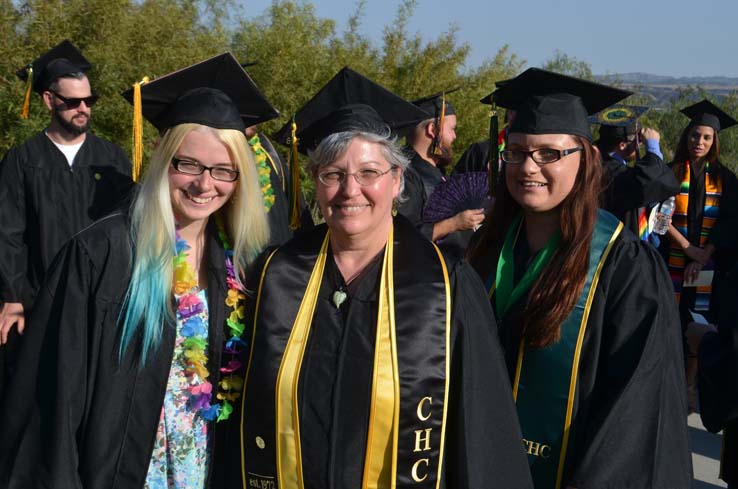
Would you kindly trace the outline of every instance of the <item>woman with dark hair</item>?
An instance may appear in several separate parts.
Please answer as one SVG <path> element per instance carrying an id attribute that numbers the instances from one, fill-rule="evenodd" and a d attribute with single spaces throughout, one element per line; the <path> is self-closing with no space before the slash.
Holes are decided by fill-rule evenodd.
<path id="1" fill-rule="evenodd" d="M 691 486 L 691 462 L 688 446 L 680 334 L 674 301 L 670 294 L 666 270 L 656 251 L 633 235 L 613 215 L 598 209 L 602 166 L 593 147 L 587 116 L 627 96 L 627 92 L 531 68 L 497 91 L 498 105 L 517 108 L 517 115 L 509 130 L 506 149 L 501 153 L 503 167 L 492 213 L 469 253 L 470 261 L 486 282 L 498 324 L 534 484 L 539 488 L 674 488 Z"/>
<path id="2" fill-rule="evenodd" d="M 668 242 L 668 265 L 680 309 L 683 327 L 692 320 L 689 309 L 706 315 L 709 321 L 716 313 L 715 304 L 711 304 L 712 285 L 708 283 L 695 287 L 683 287 L 684 282 L 694 282 L 702 271 L 726 269 L 735 259 L 735 252 L 725 246 L 721 246 L 722 236 L 728 234 L 738 223 L 738 179 L 720 161 L 719 131 L 737 124 L 735 120 L 709 101 L 704 100 L 681 111 L 692 119 L 681 135 L 671 167 L 681 186 L 676 198 L 672 223 L 667 232 Z"/>

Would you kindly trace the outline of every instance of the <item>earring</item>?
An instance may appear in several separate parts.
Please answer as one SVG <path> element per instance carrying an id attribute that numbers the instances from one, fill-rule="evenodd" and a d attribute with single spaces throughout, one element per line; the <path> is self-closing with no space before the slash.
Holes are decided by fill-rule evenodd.
<path id="1" fill-rule="evenodd" d="M 397 201 L 393 199 L 392 204 L 392 208 L 391 213 L 393 217 L 397 216 L 398 210 L 398 206 Z"/>

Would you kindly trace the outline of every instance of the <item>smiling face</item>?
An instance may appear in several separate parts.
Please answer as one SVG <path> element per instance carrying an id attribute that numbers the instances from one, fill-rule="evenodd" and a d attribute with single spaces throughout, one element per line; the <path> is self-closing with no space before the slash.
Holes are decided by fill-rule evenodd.
<path id="1" fill-rule="evenodd" d="M 392 222 L 392 200 L 399 195 L 401 169 L 395 169 L 383 175 L 370 185 L 360 186 L 353 176 L 347 174 L 343 183 L 333 186 L 324 185 L 315 175 L 314 180 L 317 200 L 326 222 L 332 233 L 340 238 L 359 238 L 384 242 L 387 238 L 387 232 Z M 367 169 L 377 170 L 383 173 L 391 167 L 384 157 L 380 145 L 376 143 L 371 143 L 356 137 L 350 143 L 345 153 L 335 161 L 318 168 L 317 173 L 332 171 L 344 172 L 351 174 Z"/>
<path id="2" fill-rule="evenodd" d="M 206 222 L 209 216 L 226 204 L 234 192 L 238 181 L 230 182 L 220 181 L 213 179 L 209 172 L 205 171 L 200 175 L 190 175 L 179 172 L 170 164 L 168 172 L 169 189 L 172 207 L 178 223 L 183 227 L 198 222 Z M 208 130 L 193 130 L 186 135 L 174 156 L 176 159 L 196 162 L 208 167 L 221 167 L 231 169 L 236 169 L 227 146 L 212 132 Z"/>
<path id="3" fill-rule="evenodd" d="M 507 188 L 513 198 L 526 212 L 547 212 L 557 208 L 570 193 L 575 184 L 582 156 L 582 152 L 575 152 L 565 156 L 558 161 L 540 166 L 529 156 L 520 164 L 505 164 L 505 178 Z M 511 133 L 508 137 L 507 149 L 529 151 L 544 149 L 568 150 L 579 146 L 572 136 L 563 134 L 550 134 L 538 135 L 518 133 Z"/>
<path id="4" fill-rule="evenodd" d="M 701 125 L 694 125 L 689 131 L 687 139 L 687 146 L 690 158 L 693 160 L 698 160 L 706 157 L 712 148 L 715 132 L 712 127 Z"/>

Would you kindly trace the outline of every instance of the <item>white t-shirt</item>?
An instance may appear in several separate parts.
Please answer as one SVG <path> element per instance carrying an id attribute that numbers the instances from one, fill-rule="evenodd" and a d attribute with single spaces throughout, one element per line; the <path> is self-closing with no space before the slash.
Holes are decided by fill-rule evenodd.
<path id="1" fill-rule="evenodd" d="M 67 160 L 70 167 L 72 167 L 76 155 L 81 147 L 84 143 L 84 140 L 79 143 L 71 145 L 65 145 L 57 143 L 53 139 L 49 138 L 52 142 L 64 155 Z"/>

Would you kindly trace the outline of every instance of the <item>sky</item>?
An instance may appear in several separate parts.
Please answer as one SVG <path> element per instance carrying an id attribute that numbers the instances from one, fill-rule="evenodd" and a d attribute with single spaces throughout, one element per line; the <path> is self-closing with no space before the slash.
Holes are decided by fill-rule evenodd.
<path id="1" fill-rule="evenodd" d="M 738 0 L 621 0 L 617 2 L 597 0 L 507 0 L 418 0 L 416 9 L 407 29 L 430 40 L 453 25 L 458 26 L 458 41 L 469 43 L 472 49 L 467 64 L 474 67 L 491 57 L 505 44 L 530 66 L 540 66 L 558 50 L 572 57 L 590 64 L 595 74 L 641 72 L 669 76 L 738 76 Z M 394 18 L 400 0 L 367 0 L 360 30 L 373 41 L 380 41 L 383 27 Z M 342 31 L 356 4 L 356 0 L 312 0 L 319 17 L 335 19 Z M 239 0 L 246 17 L 262 16 L 272 0 Z"/>

